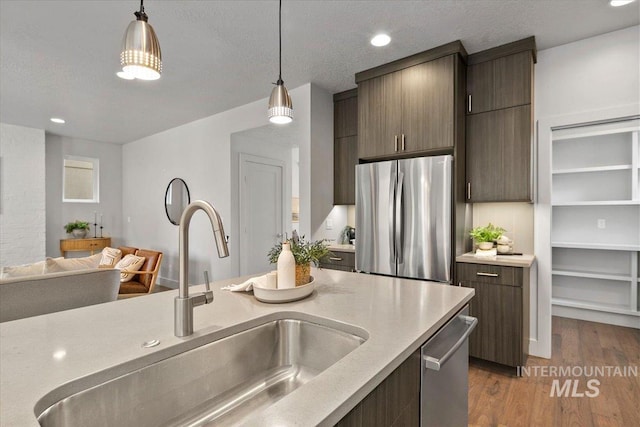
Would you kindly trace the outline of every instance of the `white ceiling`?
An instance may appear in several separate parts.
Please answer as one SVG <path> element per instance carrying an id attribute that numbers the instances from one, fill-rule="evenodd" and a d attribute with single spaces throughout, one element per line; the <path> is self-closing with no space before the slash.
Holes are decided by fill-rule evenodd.
<path id="1" fill-rule="evenodd" d="M 139 4 L 137 0 L 55 1 L 0 0 L 0 122 L 39 128 L 58 134 L 100 141 L 124 143 L 268 96 L 277 77 L 278 1 L 198 1 L 146 0 L 145 9 L 160 41 L 163 55 L 163 77 L 155 82 L 127 81 L 117 78 L 120 44 L 125 30 Z M 621 8 L 611 8 L 606 0 L 447 0 L 415 1 L 285 1 L 283 5 L 283 78 L 289 90 L 310 81 L 333 93 L 354 88 L 354 73 L 459 39 L 470 54 L 535 34 L 539 50 L 639 24 L 640 15 L 638 2 Z M 383 30 L 392 36 L 391 45 L 375 49 L 369 43 L 370 36 Z M 66 125 L 55 125 L 48 120 L 53 116 L 66 118 Z"/>

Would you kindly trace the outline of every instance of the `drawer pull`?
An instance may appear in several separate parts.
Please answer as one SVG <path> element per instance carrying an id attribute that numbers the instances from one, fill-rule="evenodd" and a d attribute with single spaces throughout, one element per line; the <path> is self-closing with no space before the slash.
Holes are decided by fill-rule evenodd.
<path id="1" fill-rule="evenodd" d="M 342 258 L 338 257 L 329 257 L 330 260 L 335 261 L 342 261 Z"/>
<path id="2" fill-rule="evenodd" d="M 498 277 L 499 275 L 500 274 L 494 273 L 489 273 L 481 272 L 477 272 L 476 275 L 479 276 L 494 277 Z"/>

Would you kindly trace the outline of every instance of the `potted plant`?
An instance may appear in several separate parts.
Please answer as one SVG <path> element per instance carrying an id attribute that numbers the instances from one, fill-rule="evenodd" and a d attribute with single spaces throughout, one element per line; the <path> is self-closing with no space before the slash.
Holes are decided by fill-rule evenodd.
<path id="1" fill-rule="evenodd" d="M 471 229 L 470 236 L 475 242 L 481 250 L 487 250 L 493 248 L 494 241 L 496 241 L 505 231 L 503 228 L 495 226 L 490 223 L 486 226 L 482 226 Z"/>
<path id="2" fill-rule="evenodd" d="M 290 244 L 295 261 L 296 267 L 296 286 L 300 286 L 309 283 L 310 279 L 310 266 L 312 262 L 317 267 L 321 260 L 331 255 L 325 240 L 309 241 L 305 241 L 305 236 L 295 237 L 287 240 Z M 275 244 L 268 253 L 268 257 L 271 264 L 276 264 L 279 256 L 282 250 L 282 242 Z"/>
<path id="3" fill-rule="evenodd" d="M 89 223 L 87 222 L 77 220 L 73 222 L 70 222 L 64 226 L 66 232 L 72 234 L 74 238 L 85 238 L 86 234 L 89 229 Z"/>

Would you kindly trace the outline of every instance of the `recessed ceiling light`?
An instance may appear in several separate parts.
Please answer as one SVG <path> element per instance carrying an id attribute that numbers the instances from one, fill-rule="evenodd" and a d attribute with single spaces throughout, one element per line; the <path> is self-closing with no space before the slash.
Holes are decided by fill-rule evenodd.
<path id="1" fill-rule="evenodd" d="M 371 39 L 371 44 L 374 46 L 378 47 L 385 46 L 389 44 L 391 40 L 390 36 L 381 33 L 375 36 Z"/>
<path id="2" fill-rule="evenodd" d="M 626 5 L 635 1 L 636 0 L 610 0 L 610 5 L 614 7 L 617 7 Z"/>
<path id="3" fill-rule="evenodd" d="M 60 118 L 52 117 L 54 118 L 50 118 L 50 121 L 54 123 L 60 124 L 64 124 L 65 122 L 65 120 L 61 118 Z"/>

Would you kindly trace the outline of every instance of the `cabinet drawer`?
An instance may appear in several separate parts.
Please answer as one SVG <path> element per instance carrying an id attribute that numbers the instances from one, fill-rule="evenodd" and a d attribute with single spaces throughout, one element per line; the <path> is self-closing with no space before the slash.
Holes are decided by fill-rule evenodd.
<path id="1" fill-rule="evenodd" d="M 457 263 L 458 281 L 470 281 L 482 283 L 501 285 L 516 286 L 521 287 L 523 283 L 523 269 L 519 267 L 509 267 L 484 264 L 462 263 Z"/>
<path id="2" fill-rule="evenodd" d="M 332 268 L 333 266 L 340 267 L 347 267 L 351 269 L 355 268 L 355 253 L 348 252 L 332 251 L 333 255 L 327 258 L 322 264 L 323 267 L 328 268 Z"/>

